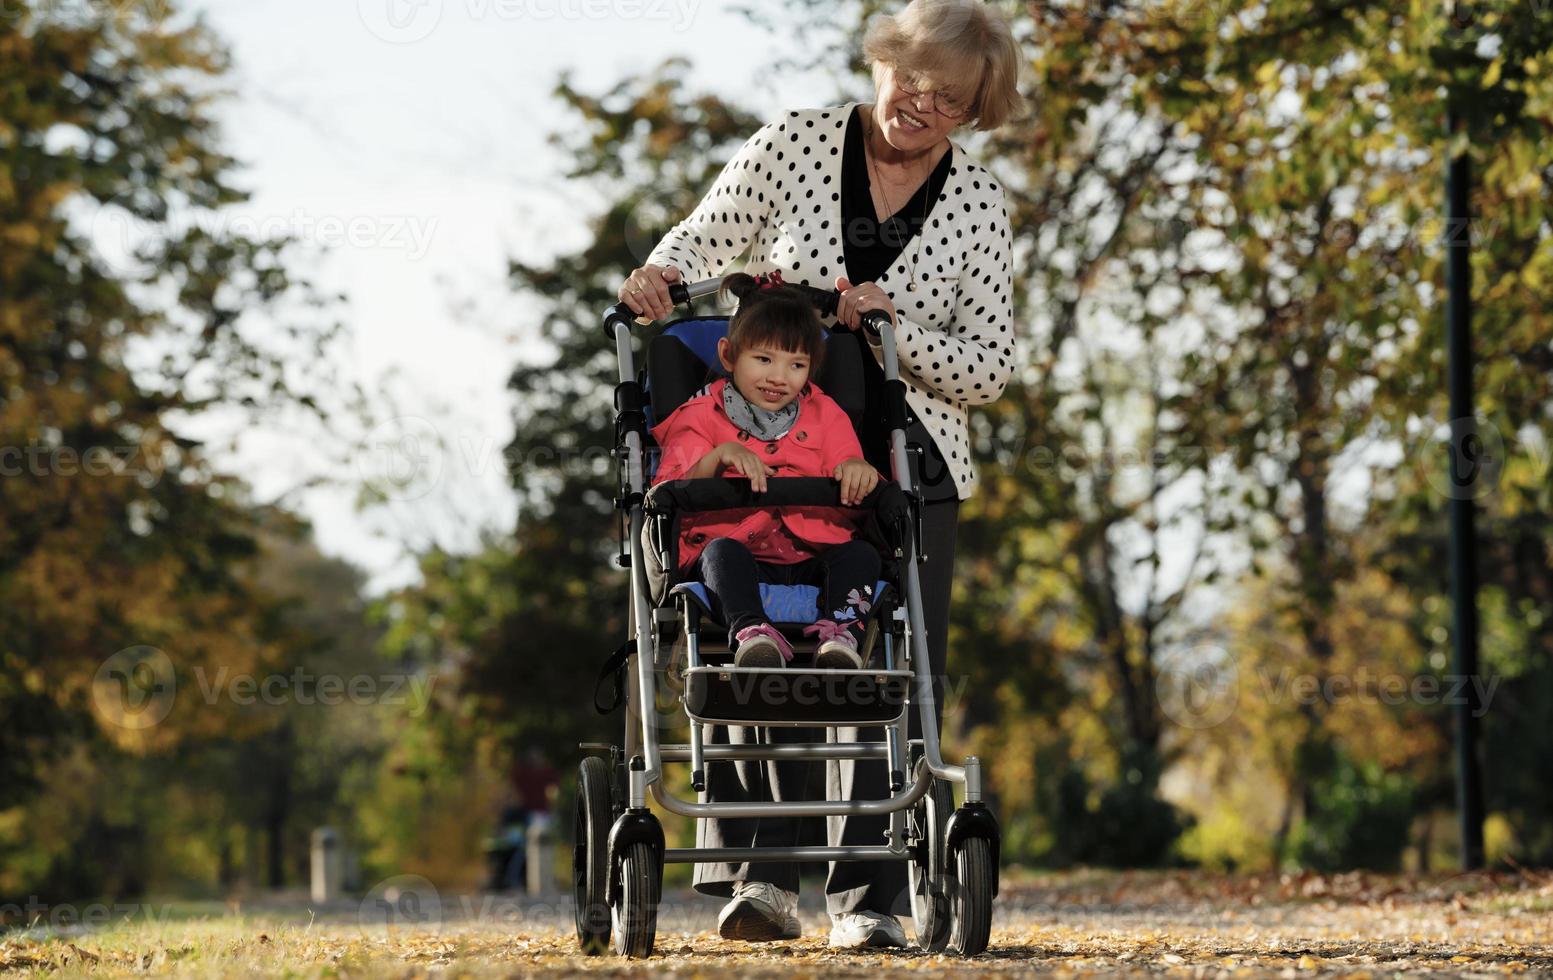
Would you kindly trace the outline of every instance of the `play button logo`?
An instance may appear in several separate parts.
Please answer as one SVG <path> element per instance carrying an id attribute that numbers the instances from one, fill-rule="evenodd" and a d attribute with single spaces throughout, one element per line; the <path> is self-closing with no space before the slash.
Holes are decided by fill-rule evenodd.
<path id="1" fill-rule="evenodd" d="M 408 44 L 423 40 L 433 32 L 441 21 L 444 0 L 357 0 L 358 13 L 366 27 L 379 39 L 394 44 Z"/>

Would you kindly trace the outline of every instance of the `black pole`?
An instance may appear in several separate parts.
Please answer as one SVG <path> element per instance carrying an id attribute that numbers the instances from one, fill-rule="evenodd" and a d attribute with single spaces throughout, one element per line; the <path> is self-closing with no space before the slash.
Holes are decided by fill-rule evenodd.
<path id="1" fill-rule="evenodd" d="M 1454 615 L 1454 667 L 1460 690 L 1466 693 L 1456 703 L 1457 802 L 1460 819 L 1462 869 L 1482 868 L 1484 860 L 1482 787 L 1478 753 L 1479 686 L 1476 682 L 1478 670 L 1477 559 L 1473 486 L 1462 480 L 1467 460 L 1479 456 L 1473 401 L 1471 353 L 1469 155 L 1465 149 L 1448 161 L 1447 196 L 1447 378 L 1452 435 L 1449 455 L 1451 498 L 1449 503 L 1451 584 Z M 1461 129 L 1461 120 L 1448 109 L 1447 130 L 1452 137 Z"/>

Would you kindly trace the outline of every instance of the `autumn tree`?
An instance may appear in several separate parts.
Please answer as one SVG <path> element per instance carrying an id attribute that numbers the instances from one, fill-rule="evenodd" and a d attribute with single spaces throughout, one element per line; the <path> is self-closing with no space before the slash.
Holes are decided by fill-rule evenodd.
<path id="1" fill-rule="evenodd" d="M 254 673 L 290 661 L 273 597 L 253 579 L 264 515 L 239 482 L 213 467 L 202 443 L 183 434 L 185 422 L 222 413 L 231 425 L 287 410 L 321 419 L 359 408 L 350 388 L 331 376 L 329 351 L 341 331 L 331 316 L 330 299 L 287 270 L 293 241 L 237 233 L 225 218 L 248 197 L 231 182 L 237 163 L 224 153 L 213 113 L 228 58 L 217 37 L 167 4 L 37 4 L 10 3 L 0 21 L 0 468 L 0 716 L 0 811 L 22 806 L 64 774 L 63 760 L 105 747 L 133 756 L 236 734 L 230 713 L 194 706 L 194 673 L 205 668 Z M 8 864 L 25 856 L 34 841 L 8 824 L 0 843 Z M 146 707 L 168 709 L 159 721 L 144 713 Z"/>

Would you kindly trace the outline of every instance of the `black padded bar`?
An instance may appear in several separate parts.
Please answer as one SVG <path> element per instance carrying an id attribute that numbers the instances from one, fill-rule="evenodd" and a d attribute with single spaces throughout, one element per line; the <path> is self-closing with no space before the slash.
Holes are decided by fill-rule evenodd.
<path id="1" fill-rule="evenodd" d="M 736 509 L 770 506 L 842 506 L 842 485 L 828 477 L 773 477 L 766 481 L 766 492 L 757 495 L 743 477 L 711 477 L 706 480 L 668 480 L 652 488 L 646 501 L 649 514 L 700 511 L 732 511 Z M 882 479 L 855 509 L 876 509 L 893 499 L 905 500 L 900 487 Z"/>
<path id="2" fill-rule="evenodd" d="M 892 431 L 897 429 L 905 431 L 908 427 L 908 411 L 905 382 L 898 378 L 885 382 L 884 403 L 886 429 Z"/>
<path id="3" fill-rule="evenodd" d="M 619 436 L 625 431 L 637 431 L 645 435 L 647 431 L 645 415 L 643 411 L 645 400 L 641 385 L 635 380 L 616 384 L 614 391 L 614 406 L 616 410 L 617 436 L 617 445 L 620 441 Z"/>
<path id="4" fill-rule="evenodd" d="M 680 513 L 781 506 L 818 506 L 841 507 L 839 481 L 822 477 L 768 478 L 766 493 L 755 493 L 749 479 L 730 477 L 689 480 L 670 480 L 651 487 L 646 496 L 646 508 L 649 514 Z M 883 480 L 854 509 L 875 511 L 882 521 L 887 523 L 907 512 L 906 495 L 895 482 Z"/>

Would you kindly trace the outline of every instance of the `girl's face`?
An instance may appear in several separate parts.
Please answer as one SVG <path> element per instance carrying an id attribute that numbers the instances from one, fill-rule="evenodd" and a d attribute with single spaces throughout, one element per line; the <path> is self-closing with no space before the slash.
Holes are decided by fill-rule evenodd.
<path id="1" fill-rule="evenodd" d="M 732 347 L 727 338 L 721 338 L 718 345 L 719 358 L 724 369 L 730 372 L 734 386 L 750 403 L 767 411 L 778 411 L 795 400 L 809 379 L 811 358 L 805 353 L 780 350 L 769 346 L 753 345 L 739 351 L 736 358 L 732 356 Z"/>

